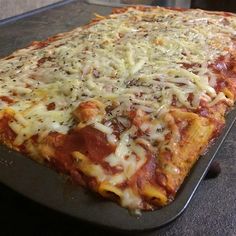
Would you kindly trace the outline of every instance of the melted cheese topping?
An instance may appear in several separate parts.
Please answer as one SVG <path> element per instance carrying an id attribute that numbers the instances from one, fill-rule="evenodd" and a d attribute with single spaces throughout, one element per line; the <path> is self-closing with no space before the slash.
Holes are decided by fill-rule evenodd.
<path id="1" fill-rule="evenodd" d="M 15 101 L 10 104 L 0 100 L 0 110 L 10 107 L 15 113 L 14 119 L 8 124 L 16 134 L 15 145 L 19 145 L 37 133 L 41 139 L 50 132 L 54 131 L 66 134 L 76 123 L 72 114 L 73 110 L 83 101 L 97 99 L 107 107 L 116 104 L 115 108 L 105 115 L 104 119 L 108 121 L 115 117 L 128 128 L 119 138 L 115 136 L 109 122 L 105 124 L 98 120 L 94 121 L 94 127 L 107 135 L 108 142 L 116 145 L 116 151 L 105 158 L 110 166 L 119 166 L 124 170 L 121 180 L 128 179 L 145 163 L 146 157 L 144 142 L 141 146 L 135 138 L 137 127 L 129 127 L 129 121 L 124 117 L 133 109 L 140 110 L 151 116 L 151 122 L 142 123 L 139 128 L 146 134 L 142 137 L 147 145 L 163 140 L 169 129 L 163 117 L 169 110 L 175 98 L 175 107 L 183 107 L 194 110 L 198 107 L 201 99 L 206 100 L 210 106 L 227 99 L 223 93 L 217 94 L 214 88 L 216 79 L 207 67 L 220 56 L 225 55 L 234 47 L 232 39 L 236 34 L 236 18 L 216 15 L 199 10 L 192 10 L 181 12 L 158 8 L 151 11 L 142 12 L 131 8 L 127 12 L 120 14 L 114 14 L 87 28 L 78 28 L 66 34 L 61 38 L 42 48 L 35 49 L 36 45 L 20 50 L 11 55 L 14 56 L 0 61 L 0 95 L 10 97 Z M 125 206 L 131 201 L 130 196 L 135 196 L 130 190 L 126 190 L 123 201 Z M 136 207 L 141 203 L 136 199 Z M 53 109 L 47 108 L 53 103 Z M 188 100 L 191 94 L 192 100 Z"/>

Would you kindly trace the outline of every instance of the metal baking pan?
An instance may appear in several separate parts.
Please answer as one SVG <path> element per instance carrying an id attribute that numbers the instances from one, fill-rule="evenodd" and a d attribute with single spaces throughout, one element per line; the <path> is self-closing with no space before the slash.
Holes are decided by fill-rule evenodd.
<path id="1" fill-rule="evenodd" d="M 169 223 L 178 217 L 186 208 L 196 190 L 208 169 L 211 163 L 236 119 L 236 110 L 232 110 L 227 116 L 226 126 L 221 134 L 215 142 L 203 156 L 199 160 L 193 168 L 181 187 L 178 192 L 175 200 L 169 205 L 158 210 L 147 212 L 143 212 L 141 216 L 137 217 L 133 216 L 125 209 L 110 201 L 103 199 L 95 194 L 78 186 L 73 184 L 63 176 L 48 168 L 39 164 L 20 154 L 0 145 L 0 182 L 27 197 L 41 204 L 58 211 L 69 215 L 81 220 L 89 222 L 98 225 L 120 230 L 125 230 L 129 231 L 134 230 L 138 231 L 145 230 L 149 230 L 161 227 Z M 4 27 L 8 25 L 6 23 Z M 1 47 L 0 54 L 1 56 Z"/>
<path id="2" fill-rule="evenodd" d="M 191 0 L 157 0 L 159 1 L 151 0 L 85 0 L 87 3 L 92 4 L 108 6 L 116 7 L 120 7 L 130 5 L 135 5 L 140 4 L 138 5 L 154 6 L 159 5 L 157 6 L 170 7 L 175 7 L 186 8 L 190 8 L 191 2 Z"/>

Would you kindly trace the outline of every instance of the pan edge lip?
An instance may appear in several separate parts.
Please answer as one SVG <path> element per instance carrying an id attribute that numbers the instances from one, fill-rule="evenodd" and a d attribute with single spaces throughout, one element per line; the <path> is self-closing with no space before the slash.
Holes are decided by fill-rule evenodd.
<path id="1" fill-rule="evenodd" d="M 59 207 L 43 200 L 39 196 L 25 192 L 19 185 L 15 186 L 5 179 L 0 175 L 0 180 L 3 184 L 26 197 L 42 205 L 64 214 L 65 214 L 83 221 L 100 226 L 123 231 L 144 231 L 153 230 L 162 227 L 171 222 L 181 215 L 187 207 L 206 173 L 210 165 L 231 129 L 236 119 L 236 110 L 232 110 L 227 116 L 225 127 L 217 140 L 201 158 L 197 162 L 191 170 L 189 175 L 181 186 L 176 197 L 172 203 L 158 210 L 146 212 L 142 212 L 142 216 L 138 219 L 129 215 L 128 210 L 121 207 L 114 203 L 109 201 L 103 202 L 103 204 L 108 205 L 109 211 L 103 212 L 105 215 L 110 212 L 116 212 L 121 217 L 125 215 L 124 220 L 117 220 L 113 218 L 112 222 L 107 223 L 107 222 L 99 218 L 92 216 L 85 212 L 81 214 L 79 205 L 78 208 L 79 215 L 75 211 L 71 211 L 68 206 Z M 53 176 L 49 176 L 49 178 L 56 178 L 56 180 L 61 182 L 61 188 L 67 184 L 60 176 L 56 171 L 40 164 L 29 158 L 2 145 L 0 146 L 1 154 L 1 159 L 16 158 L 15 161 L 23 164 L 26 162 L 35 169 L 37 175 L 41 175 L 42 169 L 48 173 L 53 173 Z M 74 190 L 84 194 L 80 186 Z M 91 207 L 96 212 L 98 205 L 95 205 Z M 0 165 L 0 169 L 5 168 L 11 168 L 3 165 Z M 43 188 L 42 185 L 39 182 L 39 187 Z M 127 217 L 131 220 L 127 223 Z M 25 175 L 30 175 L 29 173 L 25 173 Z M 85 197 L 89 197 L 87 193 Z M 90 216 L 86 218 L 86 214 Z M 160 216 L 164 215 L 164 219 Z M 123 212 L 119 211 L 121 208 Z"/>
<path id="2" fill-rule="evenodd" d="M 157 224 L 151 224 L 154 226 L 148 226 L 142 227 L 141 224 L 142 224 L 141 220 L 136 223 L 137 228 L 133 227 L 118 227 L 115 225 L 107 225 L 105 221 L 103 225 L 102 223 L 97 221 L 92 221 L 79 216 L 73 213 L 66 212 L 65 209 L 60 209 L 55 206 L 50 205 L 45 203 L 45 202 L 30 196 L 22 191 L 17 190 L 11 186 L 5 183 L 3 184 L 30 199 L 42 205 L 64 214 L 68 215 L 74 218 L 104 227 L 107 227 L 119 230 L 130 231 L 136 230 L 137 231 L 144 231 L 156 229 L 162 227 L 176 219 L 176 218 L 182 214 L 189 204 L 192 198 L 204 176 L 206 172 L 218 151 L 221 147 L 224 140 L 230 131 L 235 121 L 236 117 L 236 110 L 231 110 L 228 115 L 233 114 L 231 120 L 232 121 L 228 120 L 226 115 L 226 125 L 223 131 L 220 136 L 221 138 L 217 137 L 216 143 L 220 144 L 215 146 L 215 144 L 211 145 L 209 149 L 206 154 L 199 159 L 194 166 L 194 173 L 197 172 L 198 166 L 199 161 L 204 158 L 209 160 L 205 164 L 200 179 L 197 180 L 197 184 L 194 186 L 192 186 L 194 190 L 191 192 L 189 197 L 186 197 L 187 199 L 182 207 L 179 207 L 178 212 L 176 213 L 166 221 L 159 225 Z M 179 197 L 178 193 L 176 198 L 170 205 L 165 207 L 161 209 L 150 212 L 142 212 L 143 215 L 147 214 L 151 217 L 157 217 L 159 213 L 163 209 L 171 209 L 175 207 L 170 207 L 175 204 L 177 198 L 181 197 L 181 192 Z M 44 9 L 39 9 L 35 10 L 32 14 L 23 13 L 23 16 L 14 20 L 10 20 L 6 19 L 5 25 L 14 21 L 30 16 L 48 9 L 55 8 L 55 6 L 49 6 L 43 7 Z M 34 163 L 33 166 L 42 166 L 34 161 L 18 153 L 12 155 L 20 155 L 22 159 L 27 159 L 27 163 L 29 161 Z M 61 6 L 74 1 L 75 0 L 68 0 L 64 1 L 60 1 L 61 5 L 55 2 L 55 5 Z M 53 172 L 57 175 L 59 174 L 54 170 L 52 170 L 44 166 L 41 168 L 47 168 L 49 172 Z M 16 153 L 13 151 L 8 152 L 9 148 L 6 148 L 6 153 Z M 193 167 L 190 171 L 190 178 L 193 174 Z M 0 26 L 4 24 L 1 22 L 5 20 L 0 20 Z M 211 149 L 213 154 L 213 155 L 208 154 Z M 128 210 L 125 210 L 125 214 L 128 215 Z M 0 182 L 5 182 L 1 178 L 0 176 Z M 1 153 L 0 158 L 2 153 L 2 148 L 0 144 Z M 181 185 L 181 189 L 186 186 Z M 114 205 L 116 209 L 119 206 Z M 186 190 L 183 189 L 183 192 L 188 191 Z M 0 169 L 3 167 L 0 165 Z M 145 220 L 143 216 L 141 217 L 144 219 Z M 108 203 L 109 205 L 112 203 Z"/>

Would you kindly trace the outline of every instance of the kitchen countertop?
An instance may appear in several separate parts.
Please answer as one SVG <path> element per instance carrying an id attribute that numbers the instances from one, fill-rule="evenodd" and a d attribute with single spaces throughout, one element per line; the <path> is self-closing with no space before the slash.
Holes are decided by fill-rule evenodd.
<path id="1" fill-rule="evenodd" d="M 190 235 L 220 235 L 236 235 L 236 157 L 236 124 L 232 129 L 216 157 L 221 167 L 221 173 L 217 178 L 203 181 L 195 194 L 188 207 L 180 217 L 170 224 L 161 229 L 150 232 L 140 233 L 131 233 L 135 235 Z M 68 234 L 73 235 L 79 235 L 86 231 L 86 235 L 121 235 L 121 233 L 114 232 L 90 225 L 49 209 L 23 197 L 11 190 L 6 186 L 0 185 L 0 229 L 1 235 L 25 234 L 28 235 L 64 235 Z M 77 26 L 87 23 L 94 13 L 109 14 L 112 8 L 85 4 L 80 1 L 75 1 L 66 5 L 51 9 L 26 18 L 11 22 L 5 25 L 0 25 L 0 56 L 4 56 L 12 52 L 16 49 L 24 47 L 32 41 L 44 39 L 54 34 L 72 29 Z"/>
<path id="2" fill-rule="evenodd" d="M 16 0 L 0 0 L 0 19 L 4 19 L 8 17 L 11 17 L 16 15 L 21 14 L 25 12 L 49 5 L 60 1 L 61 0 L 39 0 L 35 1 L 27 0 L 22 1 Z"/>

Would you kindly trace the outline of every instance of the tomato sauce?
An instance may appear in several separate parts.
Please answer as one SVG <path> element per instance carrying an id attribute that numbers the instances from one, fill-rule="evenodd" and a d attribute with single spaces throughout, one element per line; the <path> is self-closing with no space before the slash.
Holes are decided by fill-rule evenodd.
<path id="1" fill-rule="evenodd" d="M 0 135 L 3 136 L 3 141 L 5 138 L 8 142 L 9 141 L 13 142 L 16 137 L 16 135 L 9 126 L 8 123 L 10 120 L 10 118 L 8 117 L 3 117 L 0 121 Z"/>
<path id="2" fill-rule="evenodd" d="M 149 151 L 146 156 L 147 159 L 145 163 L 132 177 L 128 182 L 127 185 L 130 186 L 135 186 L 136 184 L 136 188 L 141 189 L 145 184 L 146 183 L 153 179 L 154 181 L 155 179 L 156 161 L 156 157 Z"/>
<path id="3" fill-rule="evenodd" d="M 53 59 L 50 57 L 42 57 L 42 58 L 38 60 L 37 65 L 37 66 L 41 66 L 43 64 L 47 61 L 51 61 Z"/>
<path id="4" fill-rule="evenodd" d="M 1 100 L 9 104 L 14 103 L 14 100 L 11 98 L 7 96 L 0 96 L 0 100 Z"/>
<path id="5" fill-rule="evenodd" d="M 61 170 L 70 170 L 75 168 L 75 161 L 73 157 L 72 159 L 71 152 L 78 151 L 85 155 L 95 164 L 99 164 L 108 172 L 115 173 L 119 171 L 116 168 L 110 167 L 108 163 L 103 159 L 115 151 L 115 146 L 108 143 L 105 134 L 101 132 L 90 126 L 87 126 L 77 131 L 75 129 L 68 134 L 64 135 L 57 133 L 51 133 L 50 135 L 52 140 L 53 146 L 56 151 L 55 157 L 53 161 L 57 168 Z"/>
<path id="6" fill-rule="evenodd" d="M 209 66 L 209 68 L 213 70 L 213 71 L 217 76 L 217 85 L 215 86 L 216 92 L 223 91 L 224 88 L 228 88 L 236 97 L 236 63 L 234 58 L 233 55 L 228 55 L 226 56 L 221 56 L 217 59 L 215 63 Z"/>
<path id="7" fill-rule="evenodd" d="M 51 43 L 60 39 L 61 37 L 60 35 L 57 35 L 53 36 L 44 41 L 36 41 L 32 42 L 30 46 L 35 46 L 36 48 L 34 49 L 38 49 L 43 48 L 47 46 Z"/>
<path id="8" fill-rule="evenodd" d="M 55 110 L 56 106 L 54 102 L 51 103 L 50 102 L 47 106 L 47 109 L 48 111 Z"/>

